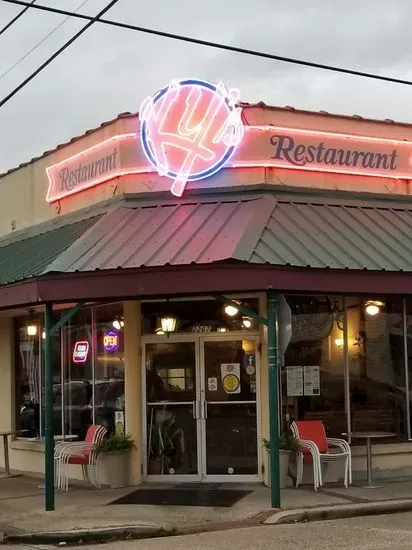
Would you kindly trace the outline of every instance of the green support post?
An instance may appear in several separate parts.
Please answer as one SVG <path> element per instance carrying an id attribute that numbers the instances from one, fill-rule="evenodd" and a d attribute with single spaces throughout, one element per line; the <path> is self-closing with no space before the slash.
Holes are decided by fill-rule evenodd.
<path id="1" fill-rule="evenodd" d="M 45 507 L 46 511 L 53 511 L 55 507 L 54 498 L 54 444 L 53 421 L 53 375 L 52 352 L 51 340 L 52 326 L 52 317 L 53 311 L 51 303 L 46 303 L 45 308 L 45 400 L 45 405 L 44 409 L 45 413 Z"/>
<path id="2" fill-rule="evenodd" d="M 279 432 L 278 409 L 279 405 L 278 394 L 278 355 L 277 332 L 277 304 L 276 295 L 272 292 L 268 292 L 268 301 L 267 305 L 268 309 L 268 313 L 267 317 L 268 325 L 267 333 L 268 337 L 268 374 L 269 378 L 268 382 L 269 392 L 269 421 L 270 443 L 270 462 L 269 466 L 271 474 L 271 508 L 281 508 L 280 489 L 280 475 L 279 452 Z"/>

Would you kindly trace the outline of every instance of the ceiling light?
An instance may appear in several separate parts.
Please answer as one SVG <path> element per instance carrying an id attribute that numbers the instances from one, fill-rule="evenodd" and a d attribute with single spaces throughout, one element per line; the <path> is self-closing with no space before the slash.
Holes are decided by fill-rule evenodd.
<path id="1" fill-rule="evenodd" d="M 237 307 L 231 304 L 227 304 L 229 305 L 226 305 L 224 310 L 227 315 L 231 317 L 233 317 L 238 314 L 239 311 Z M 233 304 L 239 304 L 239 302 L 234 301 Z"/>
<path id="2" fill-rule="evenodd" d="M 335 344 L 338 348 L 342 348 L 344 343 L 344 339 L 342 338 L 336 338 L 335 340 Z"/>
<path id="3" fill-rule="evenodd" d="M 26 328 L 28 337 L 29 336 L 35 336 L 37 333 L 37 325 L 33 323 L 29 323 Z"/>
<path id="4" fill-rule="evenodd" d="M 121 330 L 124 326 L 124 321 L 122 318 L 116 317 L 113 322 L 112 324 L 115 329 L 117 330 Z"/>
<path id="5" fill-rule="evenodd" d="M 242 322 L 244 328 L 249 329 L 251 328 L 252 324 L 252 319 L 248 317 L 243 317 Z"/>
<path id="6" fill-rule="evenodd" d="M 365 304 L 365 309 L 366 313 L 370 316 L 374 316 L 378 314 L 380 312 L 381 308 L 384 304 L 380 301 L 367 301 Z"/>

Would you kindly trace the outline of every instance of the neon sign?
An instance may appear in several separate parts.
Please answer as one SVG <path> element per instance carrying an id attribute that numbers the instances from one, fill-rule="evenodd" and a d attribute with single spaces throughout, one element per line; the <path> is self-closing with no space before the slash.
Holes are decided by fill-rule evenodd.
<path id="1" fill-rule="evenodd" d="M 88 341 L 76 341 L 73 352 L 73 362 L 76 363 L 85 363 L 87 360 L 90 346 Z"/>
<path id="2" fill-rule="evenodd" d="M 105 351 L 110 352 L 117 352 L 119 349 L 119 334 L 113 331 L 109 331 L 104 335 L 103 342 L 103 343 Z"/>
<path id="3" fill-rule="evenodd" d="M 181 196 L 188 181 L 195 181 L 210 177 L 226 165 L 234 153 L 244 134 L 244 128 L 241 118 L 241 108 L 235 106 L 240 93 L 235 89 L 227 89 L 222 82 L 216 85 L 202 80 L 188 79 L 172 82 L 152 96 L 144 100 L 139 113 L 141 142 L 146 157 L 161 175 L 173 180 L 171 191 L 175 196 Z"/>
<path id="4" fill-rule="evenodd" d="M 203 80 L 189 79 L 173 82 L 143 101 L 139 117 L 140 129 L 115 135 L 46 168 L 49 184 L 46 200 L 51 203 L 119 177 L 134 174 L 156 173 L 172 181 L 171 193 L 181 197 L 188 182 L 194 182 L 211 176 L 223 168 L 259 167 L 412 180 L 412 143 L 405 140 L 300 128 L 270 124 L 260 126 L 243 124 L 241 107 L 235 105 L 239 95 L 236 89 L 228 89 L 221 83 L 216 85 Z M 154 190 L 165 189 L 159 179 L 150 187 Z M 264 118 L 270 121 L 270 114 Z"/>

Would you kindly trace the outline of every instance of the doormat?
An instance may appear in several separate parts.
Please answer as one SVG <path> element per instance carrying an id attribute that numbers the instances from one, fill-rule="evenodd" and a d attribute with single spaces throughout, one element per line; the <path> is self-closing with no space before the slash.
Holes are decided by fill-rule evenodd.
<path id="1" fill-rule="evenodd" d="M 172 488 L 154 489 L 138 489 L 110 503 L 112 505 L 161 505 L 184 506 L 226 507 L 230 507 L 252 492 L 245 490 L 225 489 L 207 488 L 209 487 L 197 488 L 182 488 L 170 487 Z"/>

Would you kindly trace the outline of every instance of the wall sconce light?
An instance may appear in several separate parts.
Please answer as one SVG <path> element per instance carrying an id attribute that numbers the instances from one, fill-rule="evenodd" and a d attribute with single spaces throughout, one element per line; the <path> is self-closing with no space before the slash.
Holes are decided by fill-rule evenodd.
<path id="1" fill-rule="evenodd" d="M 123 318 L 119 317 L 116 317 L 113 322 L 112 324 L 115 329 L 117 330 L 121 330 L 124 326 L 124 322 Z"/>
<path id="2" fill-rule="evenodd" d="M 365 312 L 370 316 L 374 316 L 380 313 L 381 307 L 383 307 L 384 303 L 380 301 L 367 301 L 365 304 Z"/>
<path id="3" fill-rule="evenodd" d="M 336 338 L 335 341 L 335 345 L 340 349 L 342 349 L 344 344 L 344 339 L 342 338 Z"/>
<path id="4" fill-rule="evenodd" d="M 224 310 L 227 316 L 228 315 L 229 317 L 233 317 L 237 315 L 239 311 L 234 305 L 230 304 L 229 304 L 225 306 Z M 236 301 L 233 302 L 240 305 L 240 302 Z"/>
<path id="5" fill-rule="evenodd" d="M 45 340 L 46 338 L 46 333 L 44 329 L 42 332 L 42 339 Z"/>
<path id="6" fill-rule="evenodd" d="M 177 319 L 170 315 L 162 318 L 161 319 L 161 329 L 162 329 L 164 333 L 168 334 L 175 331 Z"/>

